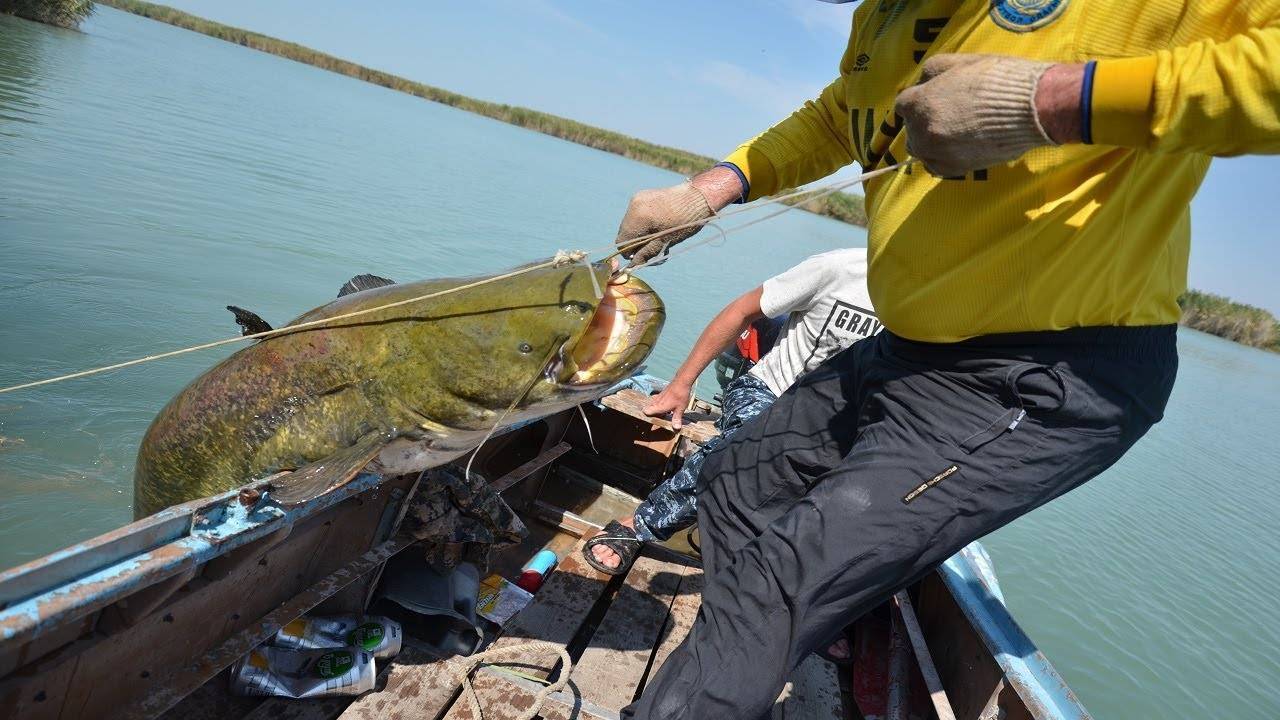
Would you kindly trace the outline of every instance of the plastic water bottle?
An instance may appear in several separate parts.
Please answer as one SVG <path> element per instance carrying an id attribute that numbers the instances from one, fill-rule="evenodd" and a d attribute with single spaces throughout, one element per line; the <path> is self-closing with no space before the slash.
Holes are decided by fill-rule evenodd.
<path id="1" fill-rule="evenodd" d="M 557 554 L 544 548 L 536 554 L 525 567 L 515 585 L 531 593 L 536 593 L 543 583 L 547 574 L 553 569 L 558 562 Z"/>

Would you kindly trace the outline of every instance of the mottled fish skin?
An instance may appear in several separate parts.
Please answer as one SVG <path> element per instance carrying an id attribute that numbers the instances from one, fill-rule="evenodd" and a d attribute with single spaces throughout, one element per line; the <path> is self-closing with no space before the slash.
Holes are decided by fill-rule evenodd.
<path id="1" fill-rule="evenodd" d="M 527 387 L 528 393 L 503 424 L 551 414 L 581 401 L 586 391 L 629 375 L 646 358 L 657 339 L 665 315 L 660 298 L 643 282 L 633 279 L 627 285 L 651 304 L 635 327 L 628 328 L 628 339 L 639 338 L 631 351 L 589 379 L 589 386 L 571 384 L 573 362 L 557 369 L 554 377 L 534 381 L 546 368 L 547 361 L 582 338 L 599 303 L 595 287 L 606 287 L 610 270 L 600 263 L 592 267 L 595 284 L 582 264 L 544 268 L 482 286 L 262 340 L 230 356 L 192 382 L 163 408 L 147 431 L 139 451 L 135 475 L 135 516 L 141 518 L 171 505 L 229 490 L 270 473 L 320 460 L 372 433 L 424 441 L 444 459 L 469 450 Z M 291 325 L 397 302 L 472 282 L 474 278 L 420 281 L 351 293 L 299 317 Z"/>

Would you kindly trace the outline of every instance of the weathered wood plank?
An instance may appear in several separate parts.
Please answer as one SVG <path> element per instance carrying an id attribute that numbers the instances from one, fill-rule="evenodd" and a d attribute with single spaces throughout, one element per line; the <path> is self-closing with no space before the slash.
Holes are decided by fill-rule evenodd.
<path id="1" fill-rule="evenodd" d="M 353 699 L 349 697 L 329 697 L 299 700 L 284 698 L 269 698 L 264 700 L 251 712 L 243 716 L 240 720 L 330 720 L 337 717 Z"/>
<path id="2" fill-rule="evenodd" d="M 518 720 L 531 708 L 543 686 L 533 682 L 493 668 L 483 668 L 473 675 L 472 683 L 485 720 Z M 618 713 L 595 705 L 583 699 L 572 682 L 564 690 L 549 695 L 538 712 L 538 716 L 544 720 L 618 720 Z M 465 698 L 459 697 L 458 704 L 463 707 L 469 707 Z M 464 714 L 468 718 L 472 717 L 469 710 Z"/>
<path id="3" fill-rule="evenodd" d="M 226 673 L 222 673 L 188 696 L 181 702 L 160 716 L 157 720 L 224 720 L 230 718 L 243 718 L 253 712 L 265 699 L 260 697 L 254 698 L 234 696 L 229 691 L 229 681 Z"/>
<path id="4" fill-rule="evenodd" d="M 661 418 L 645 416 L 643 408 L 651 398 L 636 390 L 628 388 L 600 400 L 604 406 L 629 416 L 649 423 L 654 426 L 674 431 L 669 421 Z M 680 436 L 687 438 L 700 445 L 719 434 L 712 419 L 701 419 L 695 422 L 687 422 L 679 432 Z"/>
<path id="5" fill-rule="evenodd" d="M 560 647 L 566 646 L 578 632 L 591 609 L 604 591 L 608 577 L 590 568 L 580 558 L 581 542 L 578 542 L 550 576 L 530 604 L 510 621 L 493 647 L 503 648 L 538 640 Z M 433 718 L 449 706 L 448 719 L 469 717 L 465 703 L 452 703 L 459 687 L 456 677 L 467 658 L 452 659 L 417 665 L 394 666 L 383 691 L 365 695 L 352 704 L 342 716 L 343 720 L 362 720 L 376 718 Z M 521 672 L 545 677 L 553 670 L 559 656 L 549 650 L 526 656 L 513 654 L 505 658 L 524 664 Z"/>
<path id="6" fill-rule="evenodd" d="M 576 665 L 571 677 L 585 700 L 606 709 L 617 711 L 631 702 L 648 666 L 670 611 L 671 604 L 688 567 L 641 556 L 636 560 L 618 594 Z"/>
<path id="7" fill-rule="evenodd" d="M 408 538 L 399 538 L 383 544 L 329 574 L 310 587 L 261 617 L 258 622 L 228 637 L 224 642 L 174 670 L 163 678 L 159 689 L 113 715 L 120 718 L 151 718 L 177 704 L 181 699 L 270 637 L 290 621 L 304 614 L 324 599 L 332 595 L 414 542 Z"/>
<path id="8" fill-rule="evenodd" d="M 811 654 L 794 672 L 774 706 L 772 720 L 839 720 L 844 717 L 842 700 L 836 665 Z"/>
<path id="9" fill-rule="evenodd" d="M 458 657 L 441 659 L 407 643 L 401 653 L 389 663 L 386 669 L 379 673 L 378 689 L 354 699 L 340 715 L 341 720 L 375 720 L 409 718 L 435 718 L 447 707 L 455 695 L 457 686 L 453 678 L 466 659 Z"/>
<path id="10" fill-rule="evenodd" d="M 682 581 L 672 605 L 666 626 L 663 631 L 661 640 L 655 652 L 648 677 L 652 678 L 660 669 L 674 649 L 685 639 L 693 624 L 701 605 L 701 594 L 703 589 L 704 577 L 700 570 L 690 568 Z"/>

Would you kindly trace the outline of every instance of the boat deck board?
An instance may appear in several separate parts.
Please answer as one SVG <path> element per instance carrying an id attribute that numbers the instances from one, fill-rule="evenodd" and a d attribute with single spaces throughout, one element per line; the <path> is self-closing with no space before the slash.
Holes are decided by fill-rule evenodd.
<path id="1" fill-rule="evenodd" d="M 501 659 L 518 663 L 521 675 L 553 680 L 561 670 L 555 647 L 567 648 L 575 660 L 566 689 L 549 697 L 539 715 L 548 720 L 616 720 L 620 709 L 630 703 L 688 632 L 699 607 L 703 577 L 696 564 L 641 556 L 624 578 L 614 580 L 592 569 L 581 560 L 579 539 L 528 607 L 514 618 L 490 648 L 516 648 L 514 653 Z M 199 704 L 219 717 L 284 718 L 291 720 L 350 720 L 440 718 L 448 720 L 474 720 L 468 701 L 461 694 L 459 676 L 468 658 L 436 659 L 410 639 L 403 651 L 379 673 L 378 689 L 357 698 L 333 698 L 299 701 L 274 698 L 261 700 L 205 698 L 203 702 L 183 704 L 187 713 Z M 835 667 L 815 659 L 802 665 L 775 705 L 774 720 L 835 720 L 843 717 Z M 500 667 L 486 667 L 472 673 L 472 682 L 486 720 L 515 719 L 528 708 L 542 685 L 504 672 Z"/>
<path id="2" fill-rule="evenodd" d="M 572 681 L 585 700 L 603 708 L 617 711 L 631 702 L 660 643 L 662 630 L 667 623 L 672 603 L 689 568 L 647 557 L 641 557 L 636 560 L 608 611 L 579 660 L 571 675 Z"/>

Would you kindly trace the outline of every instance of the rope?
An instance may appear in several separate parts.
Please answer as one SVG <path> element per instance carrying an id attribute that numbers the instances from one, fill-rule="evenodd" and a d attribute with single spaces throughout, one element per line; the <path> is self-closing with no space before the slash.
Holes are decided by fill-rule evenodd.
<path id="1" fill-rule="evenodd" d="M 652 240 L 677 231 L 694 227 L 701 227 L 717 220 L 731 217 L 770 205 L 782 203 L 810 194 L 814 194 L 810 201 L 829 195 L 857 184 L 864 183 L 883 175 L 914 164 L 917 160 L 909 159 L 899 163 L 865 173 L 852 179 L 790 192 L 727 211 L 723 211 L 708 218 L 679 225 L 636 238 L 618 245 L 616 251 L 605 258 L 610 259 L 630 250 L 638 249 Z M 799 204 L 787 206 L 758 220 L 730 228 L 730 232 L 788 212 L 796 208 Z"/>
<path id="2" fill-rule="evenodd" d="M 225 339 L 140 358 L 124 362 L 23 384 L 0 388 L 0 394 L 97 374 L 243 341 L 268 338 L 368 314 L 387 309 L 410 304 L 508 279 L 543 268 L 559 266 L 567 262 L 576 262 L 587 255 L 587 251 L 574 251 L 566 253 L 562 251 L 551 260 L 451 288 L 374 307 L 276 329 Z"/>
<path id="3" fill-rule="evenodd" d="M 467 482 L 471 483 L 471 467 L 476 457 L 513 409 L 523 400 L 536 384 L 540 380 L 547 376 L 548 368 L 561 348 L 561 344 L 568 339 L 564 336 L 559 336 L 553 343 L 538 372 L 514 399 L 498 418 L 472 453 L 465 467 L 464 475 Z"/>
<path id="4" fill-rule="evenodd" d="M 483 720 L 484 716 L 478 697 L 471 680 L 471 675 L 481 664 L 516 664 L 512 662 L 499 663 L 489 659 L 497 656 L 547 648 L 553 649 L 560 655 L 561 667 L 558 679 L 554 682 L 548 684 L 536 694 L 530 707 L 515 716 L 514 720 L 532 720 L 539 712 L 549 696 L 561 690 L 567 685 L 573 662 L 567 651 L 562 647 L 545 642 L 533 642 L 499 648 L 491 648 L 469 658 L 467 662 L 461 669 L 457 679 L 462 687 L 462 694 L 466 697 L 472 716 L 476 720 Z"/>
<path id="5" fill-rule="evenodd" d="M 243 335 L 147 356 L 123 362 L 0 388 L 1 394 L 109 372 L 159 360 L 245 341 L 269 338 L 438 297 L 505 280 L 548 267 L 558 267 L 570 263 L 583 262 L 590 253 L 613 249 L 603 260 L 609 260 L 629 250 L 637 249 L 650 241 L 679 230 L 711 224 L 718 220 L 815 193 L 813 200 L 915 163 L 910 160 L 866 173 L 853 179 L 791 192 L 696 221 L 635 238 L 619 245 L 612 244 L 591 250 L 560 251 L 553 259 L 455 287 L 403 300 L 335 316 L 262 332 Z M 712 236 L 711 240 L 724 239 L 728 233 L 762 222 L 794 209 L 795 205 L 788 205 L 781 210 L 726 230 L 720 229 L 721 237 Z M 686 252 L 709 241 L 700 241 L 681 250 Z M 599 297 L 599 287 L 593 272 L 589 274 Z M 656 263 L 648 262 L 635 267 L 649 266 Z M 665 253 L 664 259 L 677 253 Z"/>
<path id="6" fill-rule="evenodd" d="M 589 444 L 594 454 L 600 454 L 595 445 L 591 428 L 582 404 L 576 406 L 582 419 L 588 436 Z"/>

